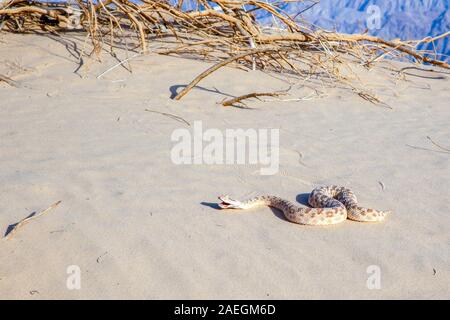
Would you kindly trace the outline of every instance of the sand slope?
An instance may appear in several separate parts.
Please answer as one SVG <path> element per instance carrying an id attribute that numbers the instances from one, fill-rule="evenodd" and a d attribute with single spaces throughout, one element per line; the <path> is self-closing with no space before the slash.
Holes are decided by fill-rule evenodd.
<path id="1" fill-rule="evenodd" d="M 244 94 L 261 88 L 274 90 L 287 88 L 287 84 L 259 71 L 251 72 L 228 68 L 212 75 L 180 101 L 170 100 L 171 87 L 185 84 L 211 64 L 153 54 L 132 60 L 133 74 L 119 67 L 98 80 L 96 76 L 118 61 L 105 56 L 102 63 L 88 62 L 77 72 L 77 51 L 83 46 L 82 38 L 76 41 L 77 47 L 61 38 L 50 39 L 35 35 L 2 35 L 0 39 L 1 72 L 19 82 L 19 89 L 0 83 L 0 225 L 2 236 L 9 225 L 62 199 L 58 208 L 22 227 L 10 241 L 0 240 L 0 298 L 50 299 L 113 298 L 245 298 L 270 299 L 337 298 L 356 299 L 379 298 L 450 298 L 450 164 L 450 155 L 432 145 L 427 136 L 450 148 L 449 75 L 439 80 L 410 76 L 396 85 L 386 78 L 387 69 L 361 75 L 385 87 L 380 89 L 381 96 L 393 109 L 377 107 L 344 90 L 332 89 L 328 98 L 297 102 L 248 103 L 253 109 L 224 108 L 216 103 L 228 95 Z M 186 125 L 159 114 L 146 112 L 146 108 L 175 114 L 191 122 L 201 120 L 206 128 L 280 128 L 280 172 L 272 176 L 261 176 L 256 165 L 174 165 L 170 159 L 171 132 Z M 215 209 L 216 196 L 226 193 L 239 197 L 269 193 L 304 202 L 308 192 L 320 184 L 341 184 L 352 188 L 364 206 L 395 211 L 384 224 L 365 224 L 349 221 L 333 227 L 308 227 L 290 223 L 269 208 L 243 213 L 228 213 Z M 81 290 L 67 290 L 67 270 L 71 264 L 81 268 Z M 367 289 L 367 267 L 377 264 L 381 271 L 381 289 Z M 412 70 L 423 77 L 431 74 Z M 298 97 L 309 93 L 298 89 Z"/>

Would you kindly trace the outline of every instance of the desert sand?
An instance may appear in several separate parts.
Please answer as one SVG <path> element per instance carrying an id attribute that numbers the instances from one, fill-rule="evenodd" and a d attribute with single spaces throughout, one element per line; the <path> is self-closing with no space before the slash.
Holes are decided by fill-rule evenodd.
<path id="1" fill-rule="evenodd" d="M 35 212 L 39 212 L 60 200 L 58 207 L 18 229 L 12 238 L 0 240 L 0 298 L 5 299 L 208 299 L 347 299 L 450 298 L 450 153 L 431 142 L 450 148 L 449 74 L 409 70 L 405 80 L 396 80 L 388 69 L 380 68 L 361 73 L 362 79 L 376 85 L 378 94 L 392 109 L 374 105 L 345 89 L 328 88 L 326 97 L 293 101 L 247 101 L 248 108 L 223 107 L 217 103 L 225 98 L 260 90 L 284 90 L 288 85 L 284 79 L 258 71 L 248 71 L 226 67 L 208 77 L 179 102 L 169 97 L 212 64 L 208 62 L 151 54 L 136 57 L 123 67 L 117 67 L 98 79 L 98 75 L 126 57 L 126 52 L 117 50 L 117 60 L 104 53 L 101 62 L 89 59 L 79 68 L 78 55 L 83 45 L 83 37 L 1 34 L 0 39 L 0 73 L 16 81 L 17 88 L 0 81 L 0 225 L 3 237 L 8 227 Z M 170 159 L 173 130 L 190 127 L 184 123 L 146 109 L 177 115 L 190 123 L 201 120 L 205 128 L 275 128 L 280 130 L 280 169 L 275 175 L 260 175 L 258 165 L 176 165 Z M 260 194 L 272 194 L 305 204 L 308 193 L 315 187 L 326 184 L 344 185 L 354 190 L 362 206 L 394 211 L 383 224 L 361 223 L 348 220 L 335 226 L 315 227 L 294 224 L 285 220 L 279 211 L 266 208 L 244 212 L 217 210 L 217 196 L 223 194 L 244 198 Z M 69 266 L 79 266 L 81 289 L 67 288 Z M 367 286 L 373 265 L 380 272 L 380 286 L 372 289 Z M 306 97 L 312 92 L 305 88 L 294 88 L 289 98 Z M 400 68 L 407 64 L 391 63 Z"/>

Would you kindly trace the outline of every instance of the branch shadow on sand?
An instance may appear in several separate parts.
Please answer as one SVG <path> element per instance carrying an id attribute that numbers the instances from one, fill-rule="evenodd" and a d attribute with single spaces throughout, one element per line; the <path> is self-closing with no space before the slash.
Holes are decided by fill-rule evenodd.
<path id="1" fill-rule="evenodd" d="M 16 227 L 22 221 L 30 218 L 37 214 L 35 210 L 34 212 L 33 212 L 25 218 L 20 221 L 16 223 L 10 224 L 7 228 L 5 232 L 4 237 L 7 237 Z"/>

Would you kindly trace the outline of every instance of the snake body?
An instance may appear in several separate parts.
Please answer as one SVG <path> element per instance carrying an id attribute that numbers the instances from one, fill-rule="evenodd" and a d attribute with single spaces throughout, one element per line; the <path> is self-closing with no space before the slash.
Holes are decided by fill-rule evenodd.
<path id="1" fill-rule="evenodd" d="M 218 205 L 223 209 L 249 209 L 261 206 L 269 206 L 281 210 L 284 214 L 287 220 L 295 223 L 309 225 L 330 225 L 339 223 L 344 221 L 348 218 L 352 220 L 363 222 L 378 222 L 384 220 L 389 211 L 382 211 L 359 206 L 355 195 L 349 188 L 333 185 L 317 187 L 310 193 L 308 201 L 312 208 L 301 207 L 289 201 L 276 196 L 259 196 L 242 202 L 231 199 L 228 195 L 218 197 L 222 202 Z"/>

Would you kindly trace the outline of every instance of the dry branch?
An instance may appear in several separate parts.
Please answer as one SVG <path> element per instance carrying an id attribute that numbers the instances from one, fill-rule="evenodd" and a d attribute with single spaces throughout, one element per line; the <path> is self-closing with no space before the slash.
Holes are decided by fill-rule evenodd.
<path id="1" fill-rule="evenodd" d="M 15 87 L 19 87 L 19 84 L 18 86 L 17 82 L 10 78 L 6 76 L 0 74 L 0 82 L 2 82 L 2 81 L 6 83 L 11 86 Z"/>
<path id="2" fill-rule="evenodd" d="M 353 66 L 372 67 L 383 58 L 412 60 L 450 70 L 450 65 L 429 55 L 416 49 L 420 43 L 432 43 L 450 36 L 450 31 L 438 36 L 412 41 L 387 40 L 364 34 L 343 34 L 325 31 L 319 28 L 312 29 L 312 25 L 305 21 L 298 22 L 281 9 L 284 4 L 303 0 L 283 0 L 271 3 L 260 0 L 193 0 L 195 9 L 188 11 L 182 9 L 183 0 L 178 0 L 175 5 L 167 0 L 141 0 L 137 2 L 129 0 L 100 0 L 95 3 L 91 0 L 76 0 L 76 5 L 63 2 L 44 2 L 33 0 L 8 0 L 0 8 L 1 31 L 26 32 L 40 29 L 54 33 L 62 33 L 73 27 L 72 23 L 77 14 L 81 14 L 77 32 L 86 32 L 86 39 L 92 42 L 93 52 L 100 56 L 106 40 L 112 52 L 114 47 L 118 45 L 144 53 L 152 41 L 166 41 L 167 47 L 155 52 L 161 54 L 171 54 L 210 61 L 215 64 L 198 76 L 174 98 L 178 100 L 188 93 L 195 85 L 210 74 L 224 66 L 239 60 L 238 66 L 253 69 L 258 68 L 267 72 L 294 75 L 304 81 L 314 78 L 320 82 L 320 86 L 344 86 L 370 102 L 381 103 L 376 97 L 366 92 L 365 87 L 353 71 Z M 281 25 L 277 30 L 264 28 L 257 21 L 254 13 L 256 11 L 271 15 Z M 115 66 L 104 73 L 112 71 Z M 81 55 L 91 55 L 85 52 Z"/>
<path id="3" fill-rule="evenodd" d="M 230 99 L 223 101 L 222 104 L 224 106 L 231 106 L 237 103 L 241 103 L 242 101 L 247 99 L 260 97 L 263 96 L 268 96 L 277 97 L 281 95 L 285 95 L 287 93 L 285 92 L 253 92 L 255 93 L 251 93 L 243 95 Z"/>
<path id="4" fill-rule="evenodd" d="M 258 48 L 260 49 L 255 49 L 247 51 L 231 57 L 225 60 L 214 65 L 203 72 L 199 75 L 193 80 L 179 93 L 175 96 L 174 100 L 180 100 L 184 96 L 196 85 L 203 79 L 213 72 L 226 65 L 237 60 L 245 57 L 251 55 L 259 53 L 276 53 L 282 51 L 290 51 L 293 49 L 287 49 L 265 48 Z"/>
<path id="5" fill-rule="evenodd" d="M 20 227 L 24 225 L 30 221 L 38 217 L 48 213 L 50 211 L 58 206 L 61 202 L 62 201 L 57 201 L 57 202 L 51 205 L 51 206 L 37 214 L 27 217 L 18 222 L 5 236 L 5 239 L 8 240 L 12 238 L 12 237 Z"/>
<path id="6" fill-rule="evenodd" d="M 445 151 L 446 152 L 450 153 L 450 149 L 448 148 L 446 148 L 437 143 L 429 136 L 427 136 L 427 139 L 430 140 L 431 143 L 440 149 Z"/>
<path id="7" fill-rule="evenodd" d="M 325 39 L 329 41 L 352 42 L 368 41 L 369 42 L 382 44 L 388 47 L 394 48 L 396 50 L 407 54 L 424 63 L 429 63 L 446 69 L 450 69 L 450 65 L 443 61 L 440 61 L 428 58 L 427 56 L 421 55 L 413 50 L 407 48 L 403 45 L 393 42 L 382 39 L 377 37 L 365 35 L 349 35 L 333 33 L 325 36 Z"/>

